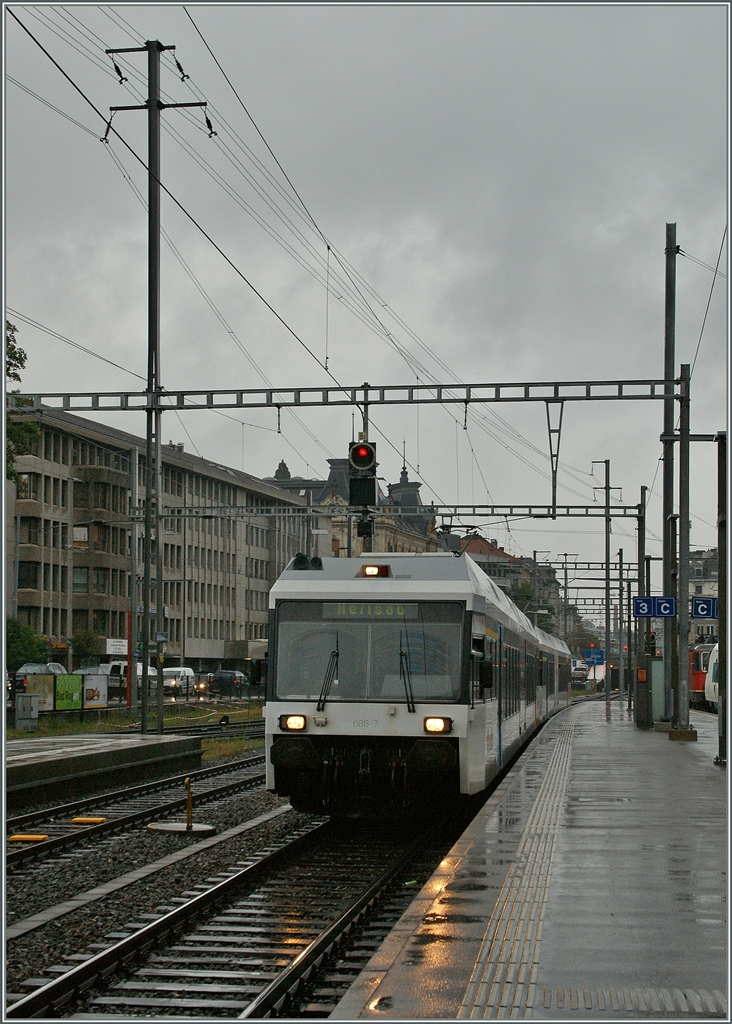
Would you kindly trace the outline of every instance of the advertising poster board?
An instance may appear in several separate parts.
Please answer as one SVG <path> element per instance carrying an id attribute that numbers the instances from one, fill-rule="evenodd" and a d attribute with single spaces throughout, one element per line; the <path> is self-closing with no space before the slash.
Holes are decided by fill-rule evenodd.
<path id="1" fill-rule="evenodd" d="M 83 676 L 76 674 L 55 676 L 55 710 L 80 710 L 82 706 Z"/>
<path id="2" fill-rule="evenodd" d="M 26 694 L 38 695 L 38 711 L 54 711 L 54 675 L 29 674 L 25 677 L 27 681 L 25 690 Z"/>
<path id="3" fill-rule="evenodd" d="M 83 677 L 83 709 L 106 708 L 108 701 L 108 680 L 106 675 L 97 675 L 85 674 Z"/>

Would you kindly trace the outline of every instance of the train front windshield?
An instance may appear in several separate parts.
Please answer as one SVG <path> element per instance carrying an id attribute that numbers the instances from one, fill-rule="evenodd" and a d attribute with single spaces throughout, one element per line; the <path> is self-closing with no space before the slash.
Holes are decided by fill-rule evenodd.
<path id="1" fill-rule="evenodd" d="M 371 701 L 406 702 L 408 692 L 419 702 L 453 702 L 459 699 L 464 606 L 455 602 L 343 602 L 283 601 L 277 605 L 277 643 L 275 688 L 278 700 L 318 700 L 329 675 L 327 701 Z"/>

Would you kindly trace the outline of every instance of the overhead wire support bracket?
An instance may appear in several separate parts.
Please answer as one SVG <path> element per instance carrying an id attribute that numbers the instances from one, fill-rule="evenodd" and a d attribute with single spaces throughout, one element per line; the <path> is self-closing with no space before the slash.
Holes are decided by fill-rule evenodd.
<path id="1" fill-rule="evenodd" d="M 559 460 L 559 451 L 564 408 L 564 399 L 553 398 L 545 401 L 549 442 L 551 470 L 552 496 L 552 507 L 556 510 L 557 486 L 557 479 Z M 555 415 L 553 426 L 552 417 L 553 411 Z M 558 421 L 555 417 L 558 408 Z"/>
<path id="2" fill-rule="evenodd" d="M 225 389 L 165 391 L 155 397 L 156 405 L 162 409 L 241 408 L 253 409 L 276 405 L 283 407 L 353 406 L 363 403 L 366 407 L 374 405 L 461 404 L 499 404 L 519 402 L 632 401 L 665 400 L 668 396 L 663 392 L 668 382 L 662 379 L 645 380 L 538 383 L 421 385 L 349 386 L 248 389 L 231 388 Z M 79 411 L 102 407 L 105 411 L 145 409 L 147 404 L 146 392 L 115 391 L 70 393 L 42 392 L 6 395 L 7 409 L 20 412 L 45 406 Z M 674 400 L 682 400 L 685 393 L 683 381 L 676 381 L 672 383 Z M 359 391 L 364 397 L 359 402 Z"/>
<path id="3" fill-rule="evenodd" d="M 599 504 L 557 506 L 555 510 L 549 505 L 433 505 L 416 508 L 401 508 L 397 511 L 383 506 L 368 506 L 368 515 L 375 516 L 406 518 L 410 517 L 503 518 L 508 516 L 516 519 L 561 517 L 580 518 L 605 518 L 606 509 Z M 165 506 L 161 513 L 164 517 L 205 518 L 279 517 L 306 518 L 315 516 L 328 518 L 361 517 L 365 510 L 359 506 L 336 506 L 329 504 L 325 505 L 195 506 Z M 620 519 L 637 518 L 640 507 L 633 505 L 617 505 L 610 508 L 611 517 Z M 142 512 L 133 509 L 132 519 L 141 518 Z"/>

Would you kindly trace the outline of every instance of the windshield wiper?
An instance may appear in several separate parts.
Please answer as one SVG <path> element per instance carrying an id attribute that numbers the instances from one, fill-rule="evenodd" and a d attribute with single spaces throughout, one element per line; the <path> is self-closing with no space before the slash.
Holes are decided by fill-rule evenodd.
<path id="1" fill-rule="evenodd" d="M 402 637 L 400 631 L 400 649 L 399 653 L 400 665 L 400 680 L 403 680 L 405 689 L 408 713 L 416 713 L 416 707 L 414 701 L 411 676 L 411 668 L 410 664 L 409 653 L 402 648 Z"/>
<path id="2" fill-rule="evenodd" d="M 336 677 L 338 669 L 339 655 L 339 650 L 338 633 L 336 633 L 336 649 L 331 652 L 330 657 L 325 673 L 324 678 L 316 708 L 316 712 L 322 712 L 332 684 Z"/>

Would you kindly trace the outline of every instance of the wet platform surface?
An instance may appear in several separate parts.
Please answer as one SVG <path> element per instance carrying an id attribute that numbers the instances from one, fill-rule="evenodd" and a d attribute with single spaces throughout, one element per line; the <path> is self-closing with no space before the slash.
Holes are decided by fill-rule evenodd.
<path id="1" fill-rule="evenodd" d="M 6 741 L 5 749 L 6 802 L 9 810 L 14 810 L 40 800 L 73 798 L 98 789 L 125 785 L 200 767 L 201 743 L 198 737 L 105 734 L 101 733 L 50 737 L 31 737 Z"/>
<path id="2" fill-rule="evenodd" d="M 553 1020 L 689 1018 L 727 1020 L 727 771 L 715 765 L 717 717 L 692 712 L 698 743 L 671 742 L 667 734 L 637 730 L 625 710 L 612 701 L 608 719 L 604 702 L 590 702 L 556 716 L 536 738 L 446 858 L 332 1014 L 333 1019 L 391 1019 L 528 1018 Z"/>

